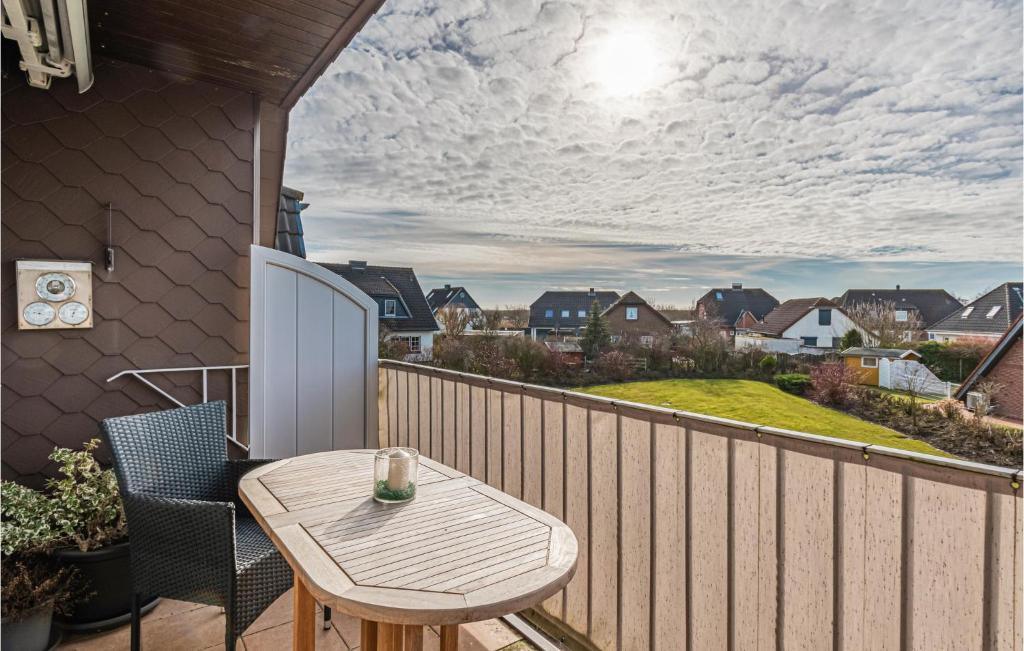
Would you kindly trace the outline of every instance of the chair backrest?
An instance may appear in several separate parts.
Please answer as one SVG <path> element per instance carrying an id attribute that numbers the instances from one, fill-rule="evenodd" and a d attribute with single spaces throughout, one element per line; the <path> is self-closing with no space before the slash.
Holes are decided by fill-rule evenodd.
<path id="1" fill-rule="evenodd" d="M 227 487 L 226 406 L 223 400 L 169 410 L 107 419 L 102 422 L 101 428 L 113 454 L 115 470 L 123 493 L 148 495 L 171 498 L 217 501 L 231 501 Z"/>

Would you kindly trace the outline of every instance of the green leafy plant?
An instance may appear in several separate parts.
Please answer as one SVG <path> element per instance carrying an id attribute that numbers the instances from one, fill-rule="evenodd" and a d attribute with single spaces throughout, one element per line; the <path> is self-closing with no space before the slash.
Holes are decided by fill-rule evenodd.
<path id="1" fill-rule="evenodd" d="M 863 347 L 863 337 L 859 330 L 855 328 L 851 328 L 841 337 L 839 349 L 844 350 L 855 347 Z"/>
<path id="2" fill-rule="evenodd" d="M 811 388 L 812 382 L 810 376 L 806 374 L 794 373 L 779 374 L 774 377 L 775 384 L 782 390 L 797 395 L 803 395 Z"/>
<path id="3" fill-rule="evenodd" d="M 92 439 L 79 451 L 62 448 L 56 448 L 49 458 L 59 464 L 59 470 L 63 477 L 48 480 L 47 487 L 54 504 L 55 527 L 59 530 L 61 543 L 77 546 L 82 551 L 97 549 L 122 540 L 127 536 L 127 525 L 116 477 L 111 470 L 101 468 L 93 454 L 100 443 L 99 439 Z"/>
<path id="4" fill-rule="evenodd" d="M 5 481 L 0 484 L 0 547 L 5 558 L 21 553 L 44 551 L 52 547 L 62 536 L 55 524 L 54 503 L 50 498 L 37 491 L 13 482 Z"/>
<path id="5" fill-rule="evenodd" d="M 611 342 L 607 321 L 602 314 L 602 310 L 599 302 L 595 300 L 592 304 L 585 329 L 581 339 L 580 344 L 586 354 L 591 357 L 597 357 L 601 351 L 608 347 Z"/>
<path id="6" fill-rule="evenodd" d="M 770 373 L 774 371 L 778 364 L 777 358 L 773 355 L 765 355 L 758 363 L 759 368 L 763 371 Z"/>

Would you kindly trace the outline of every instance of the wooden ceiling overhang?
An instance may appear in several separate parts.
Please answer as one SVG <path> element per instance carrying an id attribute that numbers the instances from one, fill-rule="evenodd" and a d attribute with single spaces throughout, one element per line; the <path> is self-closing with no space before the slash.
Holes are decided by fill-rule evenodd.
<path id="1" fill-rule="evenodd" d="M 92 46 L 94 53 L 217 84 L 246 90 L 288 111 L 310 87 L 381 5 L 382 0 L 93 0 L 89 4 Z"/>

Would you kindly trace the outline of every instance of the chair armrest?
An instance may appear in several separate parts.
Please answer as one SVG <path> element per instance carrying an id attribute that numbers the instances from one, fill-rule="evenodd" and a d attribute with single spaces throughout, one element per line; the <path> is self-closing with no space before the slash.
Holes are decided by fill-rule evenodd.
<path id="1" fill-rule="evenodd" d="M 124 495 L 124 501 L 128 523 L 131 558 L 135 589 L 139 593 L 210 603 L 209 598 L 227 604 L 235 572 L 235 505 L 230 502 L 215 502 L 170 498 L 141 494 Z"/>
<path id="2" fill-rule="evenodd" d="M 240 480 L 245 474 L 262 465 L 276 461 L 275 459 L 228 459 L 228 470 L 229 492 L 237 509 L 249 515 L 248 509 L 238 494 L 238 487 Z"/>

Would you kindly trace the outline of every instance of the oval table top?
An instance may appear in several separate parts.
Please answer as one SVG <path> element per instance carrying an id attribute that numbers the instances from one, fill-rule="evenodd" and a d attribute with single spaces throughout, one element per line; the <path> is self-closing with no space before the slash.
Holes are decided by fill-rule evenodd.
<path id="1" fill-rule="evenodd" d="M 531 607 L 564 587 L 574 575 L 578 542 L 567 525 L 550 515 L 460 472 L 421 456 L 416 499 L 402 504 L 381 504 L 372 498 L 374 450 L 345 450 L 311 454 L 269 463 L 245 474 L 238 487 L 241 498 L 319 602 L 361 619 L 396 624 L 456 624 L 492 618 Z"/>

